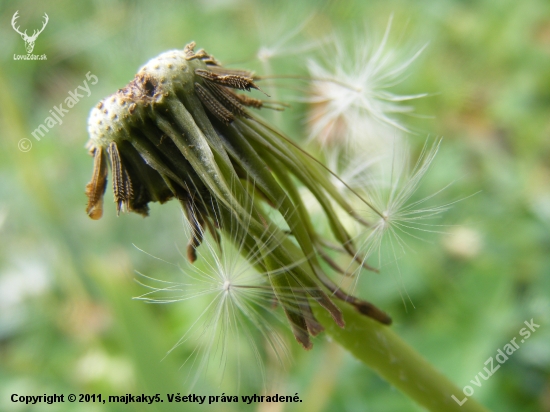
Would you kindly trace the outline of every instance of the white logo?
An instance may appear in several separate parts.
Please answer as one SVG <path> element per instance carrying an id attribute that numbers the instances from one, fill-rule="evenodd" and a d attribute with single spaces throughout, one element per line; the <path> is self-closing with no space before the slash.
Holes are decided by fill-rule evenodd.
<path id="1" fill-rule="evenodd" d="M 20 34 L 22 38 L 25 42 L 25 46 L 28 54 L 31 54 L 34 48 L 36 40 L 38 36 L 44 29 L 49 21 L 49 17 L 45 12 L 44 16 L 44 22 L 42 28 L 39 30 L 34 30 L 31 36 L 27 35 L 27 29 L 23 33 L 19 30 L 19 26 L 16 27 L 16 21 L 18 17 L 18 11 L 16 11 L 12 19 L 12 26 L 15 31 Z"/>

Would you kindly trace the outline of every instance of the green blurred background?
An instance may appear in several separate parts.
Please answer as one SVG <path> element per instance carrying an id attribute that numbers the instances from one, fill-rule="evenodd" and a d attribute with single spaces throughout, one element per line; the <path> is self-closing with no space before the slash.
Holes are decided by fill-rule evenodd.
<path id="1" fill-rule="evenodd" d="M 85 151 L 87 114 L 96 102 L 125 85 L 145 61 L 168 49 L 181 48 L 192 39 L 222 61 L 262 72 L 262 65 L 254 58 L 261 47 L 271 46 L 306 20 L 302 31 L 285 45 L 289 47 L 325 38 L 335 32 L 351 39 L 361 30 L 381 36 L 393 12 L 393 37 L 412 47 L 430 44 L 411 68 L 409 78 L 392 89 L 399 93 L 430 93 L 429 97 L 414 102 L 415 112 L 432 118 L 405 118 L 417 133 L 407 137 L 417 154 L 428 135 L 444 137 L 442 147 L 417 196 L 425 196 L 454 181 L 437 199 L 439 204 L 477 194 L 456 204 L 437 224 L 447 224 L 446 235 L 425 234 L 428 242 L 412 241 L 412 252 L 400 258 L 401 279 L 383 270 L 381 275 L 365 273 L 360 294 L 386 310 L 396 320 L 392 328 L 461 388 L 483 370 L 484 362 L 513 338 L 531 317 L 540 327 L 481 388 L 476 388 L 474 397 L 493 411 L 550 411 L 550 102 L 550 3 L 544 0 L 512 1 L 299 1 L 202 0 L 190 1 L 20 1 L 0 2 L 0 124 L 2 149 L 0 153 L 0 411 L 224 410 L 293 411 L 420 411 L 418 407 L 321 334 L 311 352 L 305 352 L 286 335 L 293 360 L 283 368 L 271 359 L 266 361 L 267 376 L 278 393 L 301 395 L 303 404 L 216 405 L 196 407 L 187 404 L 131 405 L 64 404 L 27 406 L 10 402 L 10 394 L 79 393 L 126 394 L 187 393 L 185 359 L 193 348 L 185 345 L 163 358 L 193 321 L 193 307 L 184 304 L 150 305 L 130 299 L 145 292 L 135 281 L 137 271 L 159 278 L 175 271 L 132 246 L 173 263 L 182 261 L 176 246 L 186 242 L 178 204 L 154 205 L 148 218 L 128 214 L 117 217 L 110 192 L 106 196 L 106 212 L 99 222 L 86 217 L 84 187 L 91 177 L 92 160 Z M 59 124 L 38 142 L 30 134 L 84 79 L 89 71 L 100 79 Z M 39 28 L 44 11 L 49 15 L 49 24 L 37 40 L 33 54 L 47 54 L 47 61 L 15 61 L 13 54 L 25 54 L 24 43 L 9 24 L 17 9 L 21 28 Z M 305 142 L 305 105 L 295 103 L 282 115 L 266 115 L 298 141 Z M 287 54 L 269 61 L 275 74 L 305 74 L 303 54 Z M 204 395 L 233 394 L 214 380 L 198 385 L 193 392 Z M 285 81 L 277 98 L 295 96 L 304 83 Z M 244 382 L 239 393 L 251 394 L 259 390 L 257 384 Z M 28 153 L 17 149 L 21 138 L 29 138 L 33 146 Z"/>

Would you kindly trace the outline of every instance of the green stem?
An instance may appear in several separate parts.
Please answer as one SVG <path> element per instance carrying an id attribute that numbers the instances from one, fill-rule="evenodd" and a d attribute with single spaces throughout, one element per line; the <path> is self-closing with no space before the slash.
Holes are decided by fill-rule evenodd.
<path id="1" fill-rule="evenodd" d="M 346 328 L 339 328 L 326 312 L 314 305 L 315 315 L 329 335 L 358 359 L 375 371 L 383 378 L 409 397 L 430 411 L 439 412 L 489 412 L 473 399 L 469 398 L 461 405 L 452 398 L 453 394 L 461 403 L 465 397 L 461 389 L 456 386 L 438 371 L 410 346 L 406 343 L 390 328 L 360 314 L 348 305 L 340 302 L 336 302 L 342 311 L 346 322 Z"/>

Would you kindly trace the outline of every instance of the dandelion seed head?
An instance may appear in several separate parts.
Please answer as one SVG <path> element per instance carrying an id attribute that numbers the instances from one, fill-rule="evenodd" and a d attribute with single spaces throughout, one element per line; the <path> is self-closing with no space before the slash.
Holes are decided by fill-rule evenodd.
<path id="1" fill-rule="evenodd" d="M 332 202 L 345 211 L 350 219 L 363 220 L 348 202 L 331 184 L 329 176 L 334 174 L 283 134 L 249 112 L 248 108 L 261 108 L 264 102 L 237 92 L 258 89 L 253 72 L 225 68 L 211 55 L 191 41 L 183 50 L 164 53 L 147 63 L 127 86 L 99 103 L 90 116 L 90 151 L 94 158 L 92 179 L 86 188 L 89 217 L 100 219 L 110 164 L 117 212 L 124 210 L 148 215 L 148 203 L 175 199 L 180 202 L 186 216 L 190 234 L 185 253 L 188 261 L 182 265 L 179 279 L 165 281 L 144 275 L 149 291 L 138 298 L 151 303 L 200 302 L 193 308 L 192 325 L 173 349 L 192 339 L 194 350 L 184 363 L 206 374 L 216 359 L 222 370 L 220 376 L 230 376 L 225 371 L 235 352 L 234 346 L 226 344 L 228 337 L 234 335 L 239 343 L 237 347 L 246 346 L 245 355 L 261 361 L 263 351 L 255 338 L 274 349 L 283 348 L 270 320 L 274 304 L 285 315 L 295 338 L 306 350 L 312 347 L 311 337 L 325 329 L 316 319 L 310 303 L 315 302 L 328 311 L 339 328 L 345 326 L 342 311 L 332 300 L 332 296 L 354 306 L 359 312 L 384 324 L 391 324 L 390 317 L 370 303 L 348 294 L 332 281 L 322 262 L 326 262 L 330 271 L 347 274 L 329 254 L 330 249 L 358 261 L 351 237 L 333 209 Z M 321 207 L 336 244 L 319 232 L 298 194 L 299 183 L 308 189 Z M 284 219 L 284 226 L 274 223 L 266 207 L 271 208 Z M 363 97 L 365 90 L 360 87 L 352 91 Z M 266 57 L 274 48 L 265 48 Z"/>

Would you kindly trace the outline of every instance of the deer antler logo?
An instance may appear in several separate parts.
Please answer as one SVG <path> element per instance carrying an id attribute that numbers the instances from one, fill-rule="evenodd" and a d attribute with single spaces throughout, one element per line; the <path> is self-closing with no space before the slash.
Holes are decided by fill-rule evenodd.
<path id="1" fill-rule="evenodd" d="M 34 48 L 35 42 L 38 36 L 44 29 L 49 21 L 49 17 L 45 12 L 44 16 L 44 22 L 42 28 L 39 30 L 34 30 L 32 36 L 27 36 L 26 29 L 23 33 L 19 30 L 19 26 L 16 27 L 16 21 L 18 18 L 18 11 L 16 11 L 12 19 L 12 26 L 17 33 L 21 35 L 21 36 L 25 42 L 25 46 L 28 54 L 32 53 Z"/>

